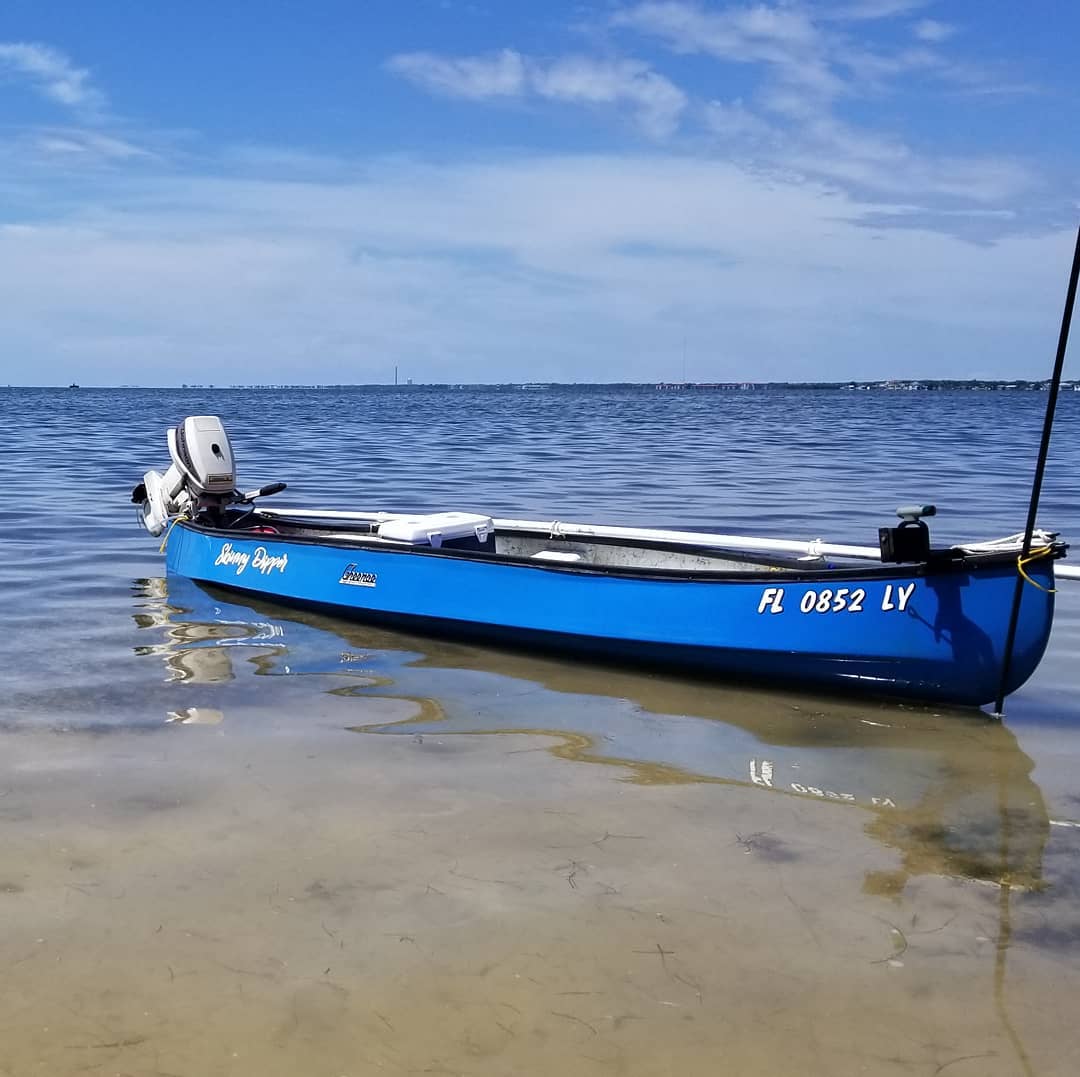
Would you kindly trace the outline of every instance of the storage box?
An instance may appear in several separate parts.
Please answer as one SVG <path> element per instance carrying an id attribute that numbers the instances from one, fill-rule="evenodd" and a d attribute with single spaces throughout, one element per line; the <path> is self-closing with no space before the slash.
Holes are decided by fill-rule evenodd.
<path id="1" fill-rule="evenodd" d="M 458 545 L 456 540 L 471 539 L 482 546 L 486 545 L 494 530 L 492 517 L 461 512 L 444 512 L 424 515 L 397 517 L 378 524 L 378 537 L 405 542 L 416 545 L 430 545 L 435 548 L 441 547 L 444 543 Z"/>

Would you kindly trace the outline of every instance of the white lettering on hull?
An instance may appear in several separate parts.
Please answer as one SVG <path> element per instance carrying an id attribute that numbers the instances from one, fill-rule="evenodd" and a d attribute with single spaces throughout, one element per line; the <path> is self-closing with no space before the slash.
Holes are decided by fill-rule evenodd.
<path id="1" fill-rule="evenodd" d="M 288 563 L 288 554 L 270 555 L 264 546 L 260 546 L 250 553 L 246 551 L 234 549 L 231 543 L 224 543 L 214 562 L 215 566 L 235 567 L 235 575 L 241 575 L 250 567 L 265 576 L 274 571 L 284 573 Z"/>
<path id="2" fill-rule="evenodd" d="M 799 614 L 862 613 L 868 592 L 862 587 L 840 587 L 805 590 L 799 600 L 797 607 Z M 905 585 L 886 584 L 880 603 L 880 610 L 905 612 L 916 590 L 916 582 Z M 767 587 L 762 590 L 756 610 L 757 614 L 780 614 L 784 612 L 785 587 Z"/>

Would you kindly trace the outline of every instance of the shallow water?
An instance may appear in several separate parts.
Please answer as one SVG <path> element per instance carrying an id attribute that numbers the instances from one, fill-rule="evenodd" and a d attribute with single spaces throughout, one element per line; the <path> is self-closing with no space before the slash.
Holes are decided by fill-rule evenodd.
<path id="1" fill-rule="evenodd" d="M 1068 1074 L 1080 1069 L 1072 1000 L 1080 983 L 1080 790 L 1078 782 L 1080 588 L 1062 591 L 1051 649 L 1034 679 L 1011 699 L 1005 725 L 972 714 L 725 686 L 382 632 L 164 579 L 157 543 L 136 528 L 127 494 L 144 469 L 165 463 L 164 428 L 188 413 L 221 413 L 233 437 L 245 486 L 288 479 L 281 504 L 473 509 L 499 514 L 739 530 L 867 543 L 900 502 L 936 500 L 939 538 L 991 537 L 1021 528 L 1044 395 L 1032 393 L 678 393 L 587 391 L 402 391 L 0 391 L 0 741 L 0 913 L 1 1073 L 250 1074 L 485 1073 L 827 1073 Z M 1074 493 L 1080 401 L 1063 399 L 1040 521 L 1070 536 L 1080 534 Z"/>

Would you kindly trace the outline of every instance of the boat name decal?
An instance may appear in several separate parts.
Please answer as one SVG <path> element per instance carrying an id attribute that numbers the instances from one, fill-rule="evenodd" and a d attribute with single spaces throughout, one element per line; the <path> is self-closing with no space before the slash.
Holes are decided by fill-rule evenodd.
<path id="1" fill-rule="evenodd" d="M 355 563 L 350 563 L 346 567 L 339 580 L 339 584 L 344 584 L 356 586 L 373 587 L 377 587 L 377 574 L 370 572 L 360 571 Z"/>
<path id="2" fill-rule="evenodd" d="M 783 785 L 774 785 L 775 766 L 771 760 L 751 759 L 749 764 L 750 780 L 753 784 L 763 788 L 784 791 Z M 792 792 L 802 795 L 843 802 L 854 803 L 859 800 L 854 793 L 836 791 L 792 781 L 789 786 Z M 886 808 L 897 808 L 895 801 L 887 796 L 870 796 L 868 801 L 873 807 Z"/>
<path id="3" fill-rule="evenodd" d="M 818 613 L 862 613 L 867 596 L 866 588 L 837 588 L 807 589 L 802 595 L 798 604 L 798 609 L 801 614 Z M 883 611 L 905 611 L 916 589 L 916 582 L 905 585 L 886 583 L 879 607 Z M 784 612 L 785 587 L 769 587 L 763 589 L 757 608 L 757 613 L 779 614 Z"/>
<path id="4" fill-rule="evenodd" d="M 234 549 L 231 543 L 225 543 L 214 562 L 215 566 L 234 566 L 236 575 L 241 575 L 250 567 L 264 575 L 277 571 L 283 573 L 288 565 L 288 554 L 271 555 L 264 546 L 258 546 L 251 552 Z"/>

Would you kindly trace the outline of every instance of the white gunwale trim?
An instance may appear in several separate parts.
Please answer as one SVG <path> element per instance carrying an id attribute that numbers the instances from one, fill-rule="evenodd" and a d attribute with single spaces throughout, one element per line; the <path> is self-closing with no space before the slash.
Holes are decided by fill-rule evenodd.
<path id="1" fill-rule="evenodd" d="M 796 555 L 804 560 L 817 561 L 832 557 L 880 562 L 880 550 L 874 547 L 827 543 L 819 539 L 807 541 L 776 539 L 698 532 L 547 521 L 494 519 L 494 527 L 506 531 L 546 532 L 553 538 L 600 538 L 629 539 L 729 549 L 739 551 Z M 271 517 L 318 520 L 352 520 L 368 522 L 381 522 L 416 513 L 376 512 L 294 509 L 259 509 L 262 514 Z M 1008 552 L 1021 549 L 1022 536 L 1009 536 L 1002 539 L 962 546 L 969 552 Z M 1080 580 L 1080 567 L 1058 565 L 1055 570 L 1058 579 Z M 1050 542 L 1050 533 L 1037 531 L 1036 542 Z"/>

